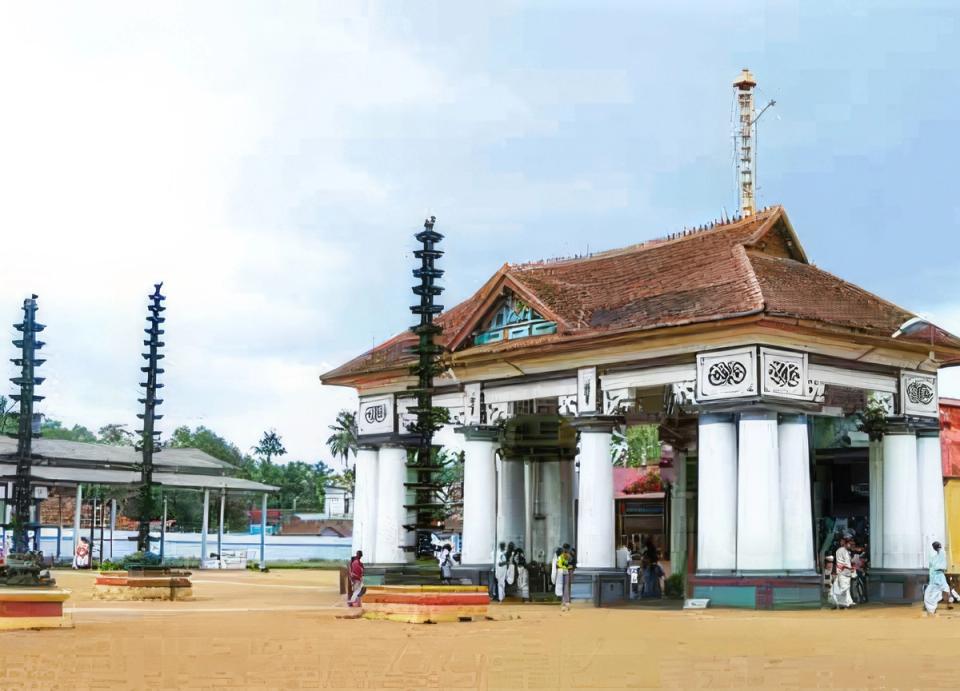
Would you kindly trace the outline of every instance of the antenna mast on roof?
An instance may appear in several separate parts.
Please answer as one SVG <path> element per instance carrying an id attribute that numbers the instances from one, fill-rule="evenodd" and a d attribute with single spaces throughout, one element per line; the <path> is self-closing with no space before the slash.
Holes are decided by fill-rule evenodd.
<path id="1" fill-rule="evenodd" d="M 759 113 L 755 115 L 753 90 L 757 83 L 749 69 L 744 68 L 733 84 L 736 90 L 739 115 L 739 121 L 735 135 L 737 160 L 739 205 L 740 215 L 745 218 L 753 215 L 756 211 L 755 186 L 755 145 L 756 137 L 755 126 L 760 116 L 769 108 L 776 104 L 772 99 Z"/>

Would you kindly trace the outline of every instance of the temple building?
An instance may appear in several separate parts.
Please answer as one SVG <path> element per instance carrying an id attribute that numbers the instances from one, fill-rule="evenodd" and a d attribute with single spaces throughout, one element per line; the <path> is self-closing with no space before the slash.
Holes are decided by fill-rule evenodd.
<path id="1" fill-rule="evenodd" d="M 614 553 L 627 536 L 617 534 L 613 449 L 616 429 L 639 423 L 659 425 L 660 439 L 674 451 L 669 497 L 669 569 L 686 574 L 688 592 L 724 604 L 755 607 L 818 605 L 823 558 L 844 530 L 869 547 L 873 596 L 894 601 L 918 599 L 930 542 L 946 539 L 936 371 L 960 360 L 960 339 L 908 312 L 811 264 L 783 208 L 776 205 L 743 218 L 587 257 L 502 266 L 473 296 L 440 315 L 443 371 L 433 403 L 449 410 L 450 421 L 436 438 L 464 450 L 462 577 L 485 581 L 499 541 L 523 546 L 529 560 L 547 565 L 556 546 L 568 541 L 578 549 L 574 595 L 600 603 L 624 597 L 626 583 Z M 360 397 L 354 540 L 368 560 L 389 574 L 411 561 L 414 542 L 407 457 L 413 334 L 406 331 L 322 376 L 323 384 L 355 387 Z"/>

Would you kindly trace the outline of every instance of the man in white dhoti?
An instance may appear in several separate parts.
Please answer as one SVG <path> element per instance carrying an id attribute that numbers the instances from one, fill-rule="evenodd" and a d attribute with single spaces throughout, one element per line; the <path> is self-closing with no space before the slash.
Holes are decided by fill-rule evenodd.
<path id="1" fill-rule="evenodd" d="M 497 582 L 497 593 L 498 601 L 502 602 L 505 596 L 508 561 L 506 547 L 506 543 L 500 542 L 495 569 L 495 575 Z"/>
<path id="2" fill-rule="evenodd" d="M 835 561 L 836 575 L 830 593 L 830 597 L 835 609 L 845 609 L 854 605 L 850 592 L 851 582 L 854 572 L 852 565 L 851 555 L 848 549 L 849 539 L 842 538 L 838 549 L 835 555 Z"/>
<path id="3" fill-rule="evenodd" d="M 948 602 L 953 603 L 954 598 L 946 578 L 946 556 L 941 544 L 936 541 L 931 544 L 934 551 L 929 560 L 929 582 L 924 592 L 924 607 L 927 613 L 934 615 L 945 591 L 948 596 Z"/>

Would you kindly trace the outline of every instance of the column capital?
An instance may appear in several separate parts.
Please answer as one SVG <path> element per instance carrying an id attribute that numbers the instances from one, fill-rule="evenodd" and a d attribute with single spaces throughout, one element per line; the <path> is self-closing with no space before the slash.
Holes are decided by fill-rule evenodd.
<path id="1" fill-rule="evenodd" d="M 915 435 L 920 431 L 931 431 L 939 433 L 939 428 L 938 421 L 934 420 L 930 420 L 929 422 L 906 416 L 892 416 L 886 418 L 886 428 L 883 433 L 886 435 Z"/>
<path id="2" fill-rule="evenodd" d="M 940 435 L 940 431 L 939 427 L 935 428 L 922 428 L 918 429 L 916 433 L 918 437 L 931 438 L 938 438 Z"/>
<path id="3" fill-rule="evenodd" d="M 781 413 L 778 418 L 778 423 L 797 424 L 806 424 L 808 415 L 800 413 Z"/>
<path id="4" fill-rule="evenodd" d="M 594 415 L 585 416 L 569 418 L 570 425 L 580 432 L 592 432 L 609 433 L 623 422 L 623 418 L 618 416 Z"/>
<path id="5" fill-rule="evenodd" d="M 467 441 L 498 441 L 501 429 L 499 426 L 493 425 L 473 424 L 475 425 L 467 425 L 455 428 L 455 432 L 463 435 Z"/>
<path id="6" fill-rule="evenodd" d="M 379 448 L 379 446 L 375 444 L 363 442 L 359 442 L 357 446 L 357 451 L 372 451 L 376 452 Z"/>

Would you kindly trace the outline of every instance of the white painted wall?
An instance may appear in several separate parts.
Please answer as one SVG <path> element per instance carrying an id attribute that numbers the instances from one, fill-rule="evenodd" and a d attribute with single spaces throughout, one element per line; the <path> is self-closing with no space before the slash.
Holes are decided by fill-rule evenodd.
<path id="1" fill-rule="evenodd" d="M 806 571 L 814 569 L 809 445 L 807 419 L 805 415 L 783 416 L 778 426 L 778 444 L 780 468 L 780 493 L 782 512 L 783 558 L 783 568 L 790 571 Z"/>
<path id="2" fill-rule="evenodd" d="M 611 432 L 582 430 L 580 441 L 580 470 L 578 516 L 577 555 L 578 566 L 585 568 L 613 568 L 615 564 L 615 533 L 613 468 L 611 460 Z"/>
<path id="3" fill-rule="evenodd" d="M 464 440 L 464 495 L 463 544 L 462 563 L 472 565 L 493 564 L 496 536 L 496 504 L 497 498 L 495 453 L 498 447 L 496 442 L 488 440 Z"/>
<path id="4" fill-rule="evenodd" d="M 739 427 L 738 475 L 737 569 L 741 571 L 779 571 L 783 569 L 783 541 L 778 423 L 777 413 L 769 411 L 747 411 L 740 414 Z"/>
<path id="5" fill-rule="evenodd" d="M 734 571 L 737 566 L 737 494 L 738 490 L 737 457 L 737 426 L 730 415 L 701 414 L 699 418 L 698 441 L 698 509 L 697 528 L 698 536 L 697 571 Z"/>
<path id="6" fill-rule="evenodd" d="M 925 567 L 921 545 L 917 450 L 917 443 L 915 434 L 888 433 L 883 437 L 883 566 L 889 569 L 916 569 Z"/>

